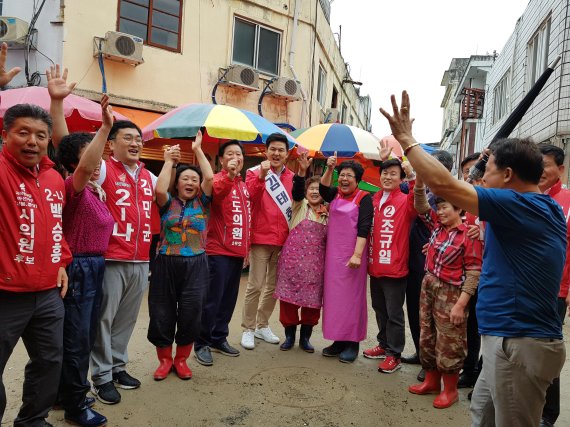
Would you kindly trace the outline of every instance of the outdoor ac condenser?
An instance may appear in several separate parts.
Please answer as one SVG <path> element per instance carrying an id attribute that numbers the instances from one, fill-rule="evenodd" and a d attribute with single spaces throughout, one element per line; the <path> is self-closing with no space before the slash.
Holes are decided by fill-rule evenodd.
<path id="1" fill-rule="evenodd" d="M 272 95 L 278 97 L 286 99 L 290 101 L 295 101 L 301 99 L 301 88 L 299 82 L 293 79 L 285 77 L 278 77 L 270 86 L 272 91 Z"/>
<path id="2" fill-rule="evenodd" d="M 14 17 L 0 16 L 0 42 L 6 42 L 9 47 L 21 47 L 25 45 L 26 40 L 26 36 L 29 30 L 29 24 L 21 19 Z"/>
<path id="3" fill-rule="evenodd" d="M 226 84 L 235 87 L 249 91 L 255 91 L 259 90 L 259 73 L 253 69 L 249 67 L 240 65 L 232 65 L 229 69 L 226 75 Z"/>
<path id="4" fill-rule="evenodd" d="M 142 56 L 143 44 L 143 40 L 140 38 L 129 34 L 112 31 L 106 33 L 104 40 L 95 38 L 96 48 L 94 54 L 95 57 L 100 53 L 102 53 L 104 58 L 111 60 L 136 66 L 145 62 Z M 97 44 L 101 42 L 100 46 Z"/>

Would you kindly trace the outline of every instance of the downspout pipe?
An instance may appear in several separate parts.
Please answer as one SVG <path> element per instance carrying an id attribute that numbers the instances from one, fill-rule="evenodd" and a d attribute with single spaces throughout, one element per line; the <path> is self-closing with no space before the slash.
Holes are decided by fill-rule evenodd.
<path id="1" fill-rule="evenodd" d="M 289 67 L 293 76 L 296 81 L 300 82 L 294 68 L 294 62 L 296 46 L 297 36 L 297 29 L 301 6 L 301 0 L 295 0 L 295 5 L 293 27 L 291 38 L 291 46 L 289 54 Z M 300 88 L 302 99 L 301 120 L 300 124 L 301 128 L 307 128 L 306 122 L 307 100 L 307 95 L 304 89 L 302 83 Z M 317 31 L 316 27 L 314 31 Z"/>

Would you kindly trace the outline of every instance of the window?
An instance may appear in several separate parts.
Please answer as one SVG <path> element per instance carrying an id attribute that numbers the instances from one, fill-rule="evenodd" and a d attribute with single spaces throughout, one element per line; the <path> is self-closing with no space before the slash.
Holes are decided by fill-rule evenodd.
<path id="1" fill-rule="evenodd" d="M 354 118 L 352 114 L 351 114 L 349 119 L 349 123 L 348 124 L 352 126 L 354 125 Z"/>
<path id="2" fill-rule="evenodd" d="M 546 69 L 548 65 L 548 59 L 549 41 L 551 21 L 549 17 L 540 27 L 529 42 L 527 50 L 528 62 L 527 60 L 528 82 L 528 89 L 532 86 Z"/>
<path id="3" fill-rule="evenodd" d="M 333 84 L 332 95 L 331 104 L 331 108 L 337 108 L 338 104 L 338 91 L 334 85 Z"/>
<path id="4" fill-rule="evenodd" d="M 130 34 L 142 38 L 147 45 L 180 52 L 181 19 L 182 13 L 182 0 L 121 0 L 119 3 L 119 16 L 118 31 Z"/>
<path id="5" fill-rule="evenodd" d="M 501 119 L 509 112 L 510 102 L 510 70 L 507 71 L 495 87 L 493 92 L 494 96 L 493 103 L 493 124 L 498 122 Z"/>
<path id="6" fill-rule="evenodd" d="M 341 115 L 341 123 L 346 124 L 347 104 L 343 102 L 342 106 Z"/>
<path id="7" fill-rule="evenodd" d="M 260 25 L 236 17 L 234 23 L 233 52 L 232 62 L 250 66 L 260 71 L 277 76 L 279 72 L 279 64 L 281 33 Z"/>
<path id="8" fill-rule="evenodd" d="M 323 67 L 322 64 L 319 64 L 318 80 L 317 91 L 317 99 L 321 106 L 325 106 L 326 94 L 326 72 Z"/>

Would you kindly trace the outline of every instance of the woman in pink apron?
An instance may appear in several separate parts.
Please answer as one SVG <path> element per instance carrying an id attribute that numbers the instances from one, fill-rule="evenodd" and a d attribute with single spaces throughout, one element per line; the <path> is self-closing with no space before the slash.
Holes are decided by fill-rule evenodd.
<path id="1" fill-rule="evenodd" d="M 326 339 L 333 340 L 333 344 L 323 350 L 323 355 L 329 357 L 338 357 L 341 362 L 352 363 L 359 354 L 359 342 L 365 339 L 367 324 L 367 309 L 366 292 L 368 251 L 367 241 L 372 223 L 373 213 L 372 199 L 369 193 L 362 191 L 357 188 L 364 172 L 363 166 L 354 161 L 344 161 L 338 168 L 338 188 L 330 188 L 333 169 L 336 165 L 336 155 L 327 159 L 327 169 L 321 180 L 320 193 L 324 200 L 330 203 L 326 250 L 323 301 L 323 334 Z"/>
<path id="2" fill-rule="evenodd" d="M 290 224 L 291 230 L 279 257 L 277 270 L 276 289 L 274 297 L 280 300 L 280 320 L 285 330 L 285 340 L 279 348 L 284 351 L 289 350 L 295 345 L 297 325 L 301 325 L 299 345 L 304 350 L 310 353 L 314 353 L 314 348 L 309 341 L 313 328 L 319 321 L 322 302 L 326 237 L 326 225 L 328 217 L 328 212 L 319 193 L 320 176 L 314 176 L 305 180 L 306 173 L 311 161 L 304 152 L 298 160 L 300 166 L 298 174 L 294 176 L 292 192 L 293 202 L 293 214 Z"/>

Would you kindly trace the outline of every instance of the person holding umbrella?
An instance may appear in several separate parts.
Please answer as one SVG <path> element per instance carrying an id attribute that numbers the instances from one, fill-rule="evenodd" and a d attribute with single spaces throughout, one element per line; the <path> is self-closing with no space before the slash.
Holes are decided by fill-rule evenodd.
<path id="1" fill-rule="evenodd" d="M 319 191 L 324 200 L 330 203 L 326 250 L 323 298 L 323 337 L 334 342 L 324 349 L 322 355 L 328 357 L 338 357 L 342 363 L 351 363 L 357 358 L 359 350 L 359 342 L 366 338 L 367 320 L 367 308 L 366 293 L 368 254 L 367 241 L 373 221 L 373 206 L 370 194 L 357 188 L 365 169 L 360 164 L 352 160 L 342 162 L 338 167 L 338 188 L 331 187 L 332 175 L 337 163 L 336 153 L 327 159 L 327 169 L 321 179 Z"/>

